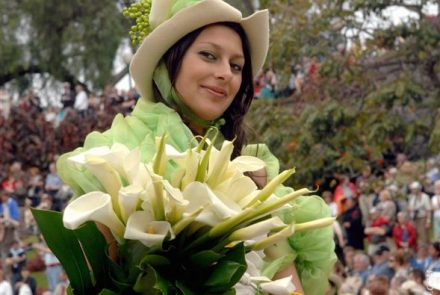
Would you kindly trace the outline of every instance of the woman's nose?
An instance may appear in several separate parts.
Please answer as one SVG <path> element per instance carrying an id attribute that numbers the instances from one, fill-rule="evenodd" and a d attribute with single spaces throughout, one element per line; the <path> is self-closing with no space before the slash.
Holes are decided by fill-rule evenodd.
<path id="1" fill-rule="evenodd" d="M 232 70 L 229 61 L 221 61 L 223 62 L 219 62 L 216 67 L 216 71 L 215 74 L 216 78 L 224 80 L 229 80 L 232 76 Z"/>

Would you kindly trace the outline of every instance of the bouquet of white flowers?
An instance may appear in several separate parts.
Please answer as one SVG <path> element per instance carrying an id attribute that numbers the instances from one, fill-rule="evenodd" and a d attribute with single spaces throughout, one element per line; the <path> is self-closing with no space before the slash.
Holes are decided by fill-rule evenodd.
<path id="1" fill-rule="evenodd" d="M 71 157 L 70 161 L 91 173 L 101 186 L 76 198 L 68 204 L 63 214 L 49 211 L 34 210 L 34 215 L 48 244 L 61 261 L 70 278 L 70 294 L 234 294 L 240 288 L 238 282 L 245 277 L 251 281 L 256 294 L 291 294 L 295 287 L 287 280 L 271 281 L 255 272 L 254 254 L 290 236 L 295 232 L 328 225 L 333 222 L 333 218 L 325 218 L 301 224 L 285 224 L 276 214 L 282 210 L 296 210 L 289 202 L 295 198 L 311 192 L 304 188 L 279 198 L 273 194 L 274 190 L 294 173 L 294 168 L 281 173 L 260 190 L 246 173 L 264 168 L 264 162 L 253 156 L 240 156 L 231 161 L 233 142 L 225 140 L 219 150 L 214 145 L 215 139 L 202 138 L 196 147 L 181 153 L 166 143 L 166 136 L 156 139 L 156 154 L 150 163 L 141 162 L 139 149 L 130 150 L 122 144 L 93 148 Z"/>

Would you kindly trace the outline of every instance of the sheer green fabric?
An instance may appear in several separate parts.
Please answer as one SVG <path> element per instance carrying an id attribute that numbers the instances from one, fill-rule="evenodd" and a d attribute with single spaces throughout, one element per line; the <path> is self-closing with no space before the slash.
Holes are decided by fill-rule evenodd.
<path id="1" fill-rule="evenodd" d="M 160 103 L 155 103 L 144 99 L 140 99 L 131 115 L 125 117 L 119 114 L 114 118 L 111 128 L 103 133 L 93 132 L 88 135 L 83 146 L 61 156 L 57 163 L 58 172 L 64 182 L 74 190 L 76 196 L 95 190 L 105 191 L 92 174 L 66 159 L 72 156 L 90 148 L 102 146 L 110 146 L 114 143 L 121 143 L 131 149 L 140 147 L 141 159 L 146 162 L 151 161 L 155 151 L 155 137 L 168 134 L 168 143 L 172 145 L 179 151 L 183 151 L 197 144 L 190 130 L 183 122 L 177 112 Z M 327 228 L 295 233 L 289 240 L 292 252 L 267 264 L 265 270 L 265 274 L 272 275 L 289 264 L 294 260 L 298 270 L 306 294 L 311 295 L 323 294 L 326 287 L 325 283 L 335 259 L 332 228 Z M 297 206 L 295 211 L 291 210 L 283 212 L 282 216 L 285 222 L 304 222 L 319 218 L 330 216 L 329 209 L 320 197 L 314 196 L 297 198 L 293 203 Z M 266 162 L 268 177 L 270 180 L 279 173 L 279 161 L 269 150 L 265 144 L 247 145 L 242 154 L 257 156 Z M 292 191 L 292 188 L 280 186 L 276 193 L 280 196 Z"/>
<path id="2" fill-rule="evenodd" d="M 333 230 L 330 226 L 325 228 L 310 230 L 296 233 L 288 239 L 292 252 L 286 254 L 282 257 L 268 262 L 263 271 L 267 276 L 272 276 L 278 271 L 289 265 L 293 259 L 294 261 L 306 295 L 323 295 L 327 289 L 328 285 L 327 279 L 337 258 L 334 252 Z M 320 196 L 305 196 L 298 198 L 291 202 L 292 205 L 296 206 L 296 210 L 284 210 L 281 216 L 285 223 L 301 223 L 325 217 L 331 217 L 330 209 Z M 270 151 L 266 145 L 260 144 L 246 147 L 245 154 L 254 155 L 265 161 L 269 180 L 276 176 L 279 172 L 279 161 Z M 282 196 L 293 191 L 291 187 L 279 186 L 275 193 L 279 196 Z"/>

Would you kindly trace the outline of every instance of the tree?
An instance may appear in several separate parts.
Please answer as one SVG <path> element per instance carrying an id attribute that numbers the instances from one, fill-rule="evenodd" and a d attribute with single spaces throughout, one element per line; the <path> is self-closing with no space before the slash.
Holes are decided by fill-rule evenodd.
<path id="1" fill-rule="evenodd" d="M 111 73 L 116 51 L 127 31 L 125 27 L 127 23 L 122 16 L 121 9 L 116 1 L 109 0 L 95 1 L 91 0 L 79 1 L 30 0 L 21 1 L 1 1 L 0 9 L 2 25 L 0 29 L 0 39 L 2 43 L 0 50 L 0 86 L 14 79 L 25 79 L 28 74 L 39 73 L 46 73 L 58 80 L 72 82 L 80 80 L 94 87 L 101 87 L 111 80 Z"/>
<path id="2" fill-rule="evenodd" d="M 292 65 L 298 64 L 303 65 L 303 60 L 315 56 L 320 60 L 318 76 L 308 77 L 305 68 L 306 82 L 303 91 L 287 104 L 260 102 L 254 105 L 250 119 L 263 141 L 268 142 L 275 154 L 280 157 L 283 166 L 297 166 L 297 174 L 293 181 L 302 184 L 327 183 L 336 171 L 345 170 L 355 176 L 366 163 L 374 165 L 380 171 L 386 161 L 393 162 L 392 155 L 398 152 L 405 152 L 413 161 L 440 152 L 440 82 L 440 25 L 439 16 L 430 16 L 424 13 L 422 6 L 435 1 L 419 1 L 417 6 L 413 1 L 266 1 L 265 5 L 271 10 L 273 23 L 270 60 L 281 73 L 287 73 Z M 363 18 L 373 14 L 380 17 L 389 7 L 399 5 L 417 13 L 410 21 L 396 25 L 374 27 L 368 27 Z M 283 122 L 275 124 L 274 117 Z"/>

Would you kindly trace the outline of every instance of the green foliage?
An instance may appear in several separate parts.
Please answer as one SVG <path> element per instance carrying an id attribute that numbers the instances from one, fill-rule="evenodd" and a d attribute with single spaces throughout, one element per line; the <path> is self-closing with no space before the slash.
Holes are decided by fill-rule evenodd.
<path id="1" fill-rule="evenodd" d="M 364 16 L 373 15 L 379 16 L 396 1 L 343 1 L 312 1 L 305 0 L 293 2 L 275 1 L 263 2 L 273 13 L 272 38 L 270 60 L 282 76 L 292 64 L 302 64 L 302 58 L 316 56 L 320 57 L 319 78 L 314 80 L 306 80 L 302 93 L 295 95 L 293 99 L 284 103 L 256 101 L 248 117 L 249 123 L 260 137 L 254 136 L 252 140 L 266 142 L 280 160 L 282 169 L 294 166 L 298 169 L 293 179 L 294 185 L 315 184 L 328 185 L 334 173 L 341 170 L 348 171 L 354 177 L 367 162 L 377 169 L 382 169 L 385 154 L 404 152 L 412 159 L 424 158 L 440 151 L 440 117 L 437 110 L 440 106 L 440 22 L 438 17 L 428 17 L 422 13 L 421 6 L 411 5 L 402 1 L 397 4 L 420 14 L 420 18 L 397 25 L 370 30 L 370 39 L 363 41 L 357 36 L 351 37 L 351 49 L 347 49 L 347 38 L 345 33 L 348 29 L 361 32 L 362 24 L 353 16 L 360 11 Z"/>
<path id="2" fill-rule="evenodd" d="M 23 1 L 3 1 L 0 5 L 0 11 L 6 21 L 0 30 L 2 45 L 0 57 L 1 70 L 0 75 L 0 85 L 33 72 L 48 73 L 56 79 L 61 80 L 83 80 L 96 87 L 102 87 L 109 81 L 116 51 L 125 33 L 123 18 L 117 2 L 109 0 L 97 1 L 88 0 L 82 1 L 25 0 Z"/>

